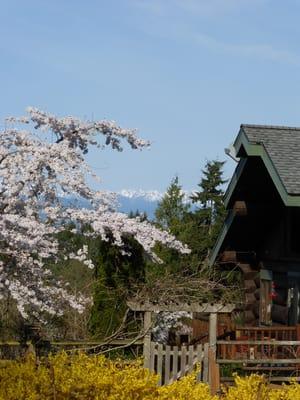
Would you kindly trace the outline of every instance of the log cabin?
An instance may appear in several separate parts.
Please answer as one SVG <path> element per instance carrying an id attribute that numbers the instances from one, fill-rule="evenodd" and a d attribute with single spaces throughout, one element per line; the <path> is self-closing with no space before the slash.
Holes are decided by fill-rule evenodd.
<path id="1" fill-rule="evenodd" d="M 227 189 L 224 200 L 227 211 L 227 217 L 211 255 L 210 262 L 227 269 L 238 268 L 242 273 L 244 292 L 244 323 L 249 326 L 295 326 L 300 323 L 300 128 L 257 125 L 241 125 L 233 146 L 238 163 Z"/>

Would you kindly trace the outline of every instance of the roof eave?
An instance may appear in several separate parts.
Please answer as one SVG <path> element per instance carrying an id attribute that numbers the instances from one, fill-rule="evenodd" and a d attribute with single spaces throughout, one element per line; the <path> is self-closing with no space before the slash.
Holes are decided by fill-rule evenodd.
<path id="1" fill-rule="evenodd" d="M 254 143 L 249 141 L 243 129 L 241 128 L 237 137 L 234 143 L 234 147 L 238 155 L 242 148 L 248 157 L 251 156 L 257 156 L 261 158 L 277 190 L 283 202 L 287 206 L 295 206 L 300 207 L 300 196 L 288 194 L 275 166 L 274 165 L 263 143 Z M 235 188 L 238 182 L 243 170 L 246 163 L 246 158 L 241 160 L 232 178 L 224 196 L 224 203 L 227 208 Z"/>

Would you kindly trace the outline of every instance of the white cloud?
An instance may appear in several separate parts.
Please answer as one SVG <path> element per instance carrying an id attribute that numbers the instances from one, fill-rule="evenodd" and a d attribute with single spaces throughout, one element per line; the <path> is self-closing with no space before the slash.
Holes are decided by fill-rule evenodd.
<path id="1" fill-rule="evenodd" d="M 133 4 L 143 9 L 154 18 L 147 22 L 141 25 L 139 28 L 149 35 L 161 37 L 186 43 L 190 45 L 201 47 L 217 53 L 228 54 L 233 56 L 246 57 L 259 60 L 263 60 L 293 65 L 300 65 L 300 55 L 294 52 L 287 50 L 278 48 L 276 44 L 271 43 L 238 41 L 230 40 L 226 34 L 226 40 L 220 39 L 213 34 L 208 34 L 197 31 L 199 24 L 190 23 L 193 16 L 200 17 L 215 17 L 220 14 L 231 13 L 246 8 L 251 9 L 262 6 L 270 2 L 270 0 L 132 0 Z M 183 19 L 183 13 L 187 14 Z"/>
<path id="2" fill-rule="evenodd" d="M 162 16 L 168 14 L 172 11 L 176 10 L 203 16 L 212 16 L 226 13 L 238 10 L 245 7 L 254 7 L 263 5 L 270 2 L 270 0 L 130 0 L 133 5 L 157 15 L 161 15 Z"/>
<path id="3" fill-rule="evenodd" d="M 253 43 L 248 44 L 244 43 L 240 44 L 235 44 L 221 41 L 217 40 L 212 37 L 208 35 L 200 34 L 195 34 L 193 36 L 196 43 L 200 46 L 205 47 L 213 51 L 236 55 L 259 58 L 259 59 L 279 62 L 291 64 L 298 65 L 300 64 L 300 56 L 296 54 L 289 51 L 278 49 L 268 44 Z"/>

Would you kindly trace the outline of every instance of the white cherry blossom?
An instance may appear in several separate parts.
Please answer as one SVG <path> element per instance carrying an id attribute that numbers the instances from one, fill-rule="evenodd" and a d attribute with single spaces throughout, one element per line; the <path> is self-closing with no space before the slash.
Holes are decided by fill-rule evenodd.
<path id="1" fill-rule="evenodd" d="M 116 246 L 122 246 L 122 234 L 132 235 L 152 257 L 159 261 L 153 252 L 153 247 L 157 241 L 162 243 L 183 253 L 188 253 L 188 249 L 167 232 L 160 231 L 148 222 L 141 222 L 138 218 L 132 219 L 115 211 L 115 197 L 112 193 L 93 190 L 88 183 L 88 176 L 95 176 L 83 157 L 91 146 L 97 146 L 101 152 L 107 145 L 118 151 L 122 151 L 124 143 L 128 143 L 131 148 L 140 149 L 149 146 L 149 142 L 138 138 L 135 130 L 121 128 L 113 121 L 82 121 L 73 117 L 60 118 L 34 108 L 28 108 L 28 117 L 15 118 L 11 117 L 7 119 L 7 126 L 0 136 L 0 299 L 9 294 L 15 300 L 19 311 L 26 318 L 30 312 L 37 316 L 41 313 L 61 314 L 64 302 L 81 312 L 88 300 L 79 296 L 75 297 L 69 293 L 64 283 L 55 281 L 50 271 L 45 266 L 49 260 L 55 261 L 58 253 L 58 243 L 54 236 L 65 229 L 66 224 L 74 222 L 73 232 L 81 230 L 83 226 L 90 225 L 94 231 L 86 233 L 101 236 L 104 241 L 112 234 Z M 90 207 L 80 209 L 63 206 L 62 195 L 82 197 L 90 203 Z M 85 246 L 75 254 L 65 254 L 65 259 L 74 258 L 80 260 L 89 268 L 93 268 L 93 264 L 89 257 L 89 248 Z"/>

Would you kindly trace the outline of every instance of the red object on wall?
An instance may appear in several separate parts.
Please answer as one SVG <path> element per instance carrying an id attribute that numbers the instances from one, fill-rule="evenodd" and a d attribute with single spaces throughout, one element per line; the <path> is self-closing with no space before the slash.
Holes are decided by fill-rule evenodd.
<path id="1" fill-rule="evenodd" d="M 275 299 L 278 295 L 275 289 L 276 289 L 276 286 L 274 282 L 272 282 L 270 297 L 271 299 Z"/>

